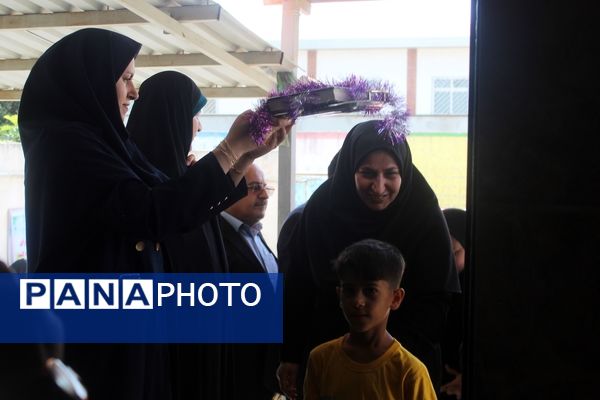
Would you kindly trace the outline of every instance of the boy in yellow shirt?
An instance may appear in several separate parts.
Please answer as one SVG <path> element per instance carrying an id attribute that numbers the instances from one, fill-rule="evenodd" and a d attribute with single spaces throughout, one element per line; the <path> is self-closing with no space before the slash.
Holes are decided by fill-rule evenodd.
<path id="1" fill-rule="evenodd" d="M 400 286 L 405 263 L 400 251 L 394 246 L 377 240 L 367 239 L 351 245 L 341 252 L 334 264 L 340 283 L 337 289 L 341 307 L 351 331 L 339 338 L 320 345 L 311 351 L 304 384 L 304 400 L 396 399 L 421 400 L 437 399 L 425 365 L 409 352 L 395 339 L 386 330 L 389 311 L 398 309 L 404 297 L 404 291 Z"/>

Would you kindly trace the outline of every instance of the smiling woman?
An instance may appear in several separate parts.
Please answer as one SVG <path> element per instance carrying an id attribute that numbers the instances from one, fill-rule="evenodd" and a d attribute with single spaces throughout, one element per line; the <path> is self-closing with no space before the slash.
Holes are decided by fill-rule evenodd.
<path id="1" fill-rule="evenodd" d="M 378 150 L 369 154 L 361 164 L 354 175 L 357 193 L 359 197 L 367 207 L 373 210 L 383 210 L 389 206 L 396 198 L 400 190 L 402 180 L 400 173 L 398 164 L 390 154 L 382 150 Z"/>
<path id="2" fill-rule="evenodd" d="M 439 346 L 446 311 L 449 305 L 450 295 L 459 289 L 448 232 L 435 195 L 422 175 L 412 163 L 410 148 L 405 140 L 393 144 L 380 134 L 378 121 L 368 121 L 357 125 L 349 132 L 342 146 L 333 177 L 320 186 L 307 202 L 300 223 L 288 245 L 281 249 L 280 256 L 292 260 L 286 275 L 285 328 L 282 362 L 279 372 L 282 389 L 289 394 L 295 391 L 293 381 L 302 379 L 304 373 L 298 369 L 314 346 L 342 335 L 345 329 L 345 322 L 339 309 L 336 294 L 337 279 L 330 263 L 345 247 L 362 239 L 373 238 L 393 244 L 400 249 L 406 260 L 406 269 L 403 286 L 406 291 L 404 305 L 389 318 L 388 331 L 426 365 L 435 385 L 439 385 L 441 374 Z"/>

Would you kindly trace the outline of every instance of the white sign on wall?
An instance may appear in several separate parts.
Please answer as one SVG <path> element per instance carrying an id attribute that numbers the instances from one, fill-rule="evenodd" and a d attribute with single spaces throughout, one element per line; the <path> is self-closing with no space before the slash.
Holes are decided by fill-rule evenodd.
<path id="1" fill-rule="evenodd" d="M 8 209 L 8 261 L 9 265 L 20 259 L 26 259 L 26 235 L 25 231 L 26 227 L 25 220 L 25 212 L 23 208 Z"/>

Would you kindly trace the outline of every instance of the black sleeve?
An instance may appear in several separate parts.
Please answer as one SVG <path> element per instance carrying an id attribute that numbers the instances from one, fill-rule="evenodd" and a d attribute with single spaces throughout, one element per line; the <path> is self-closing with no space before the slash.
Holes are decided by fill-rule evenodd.
<path id="1" fill-rule="evenodd" d="M 278 248 L 280 260 L 285 260 L 287 269 L 285 273 L 284 298 L 284 338 L 281 355 L 281 361 L 286 362 L 301 363 L 303 356 L 303 352 L 307 339 L 305 330 L 310 320 L 310 311 L 316 288 L 311 272 L 306 250 L 302 222 L 294 231 L 289 241 L 283 242 L 282 246 Z"/>
<path id="2" fill-rule="evenodd" d="M 229 176 L 224 173 L 213 154 L 209 153 L 192 166 L 182 177 L 151 186 L 142 181 L 125 162 L 115 155 L 113 151 L 91 132 L 64 132 L 47 140 L 45 163 L 47 177 L 62 177 L 56 182 L 44 182 L 51 192 L 61 192 L 59 196 L 73 208 L 78 215 L 87 215 L 87 220 L 106 226 L 111 230 L 125 236 L 145 238 L 158 241 L 169 235 L 185 232 L 195 228 L 226 207 L 233 198 L 237 198 L 247 190 L 243 179 L 237 190 Z"/>
<path id="3" fill-rule="evenodd" d="M 284 222 L 281 228 L 278 238 L 277 245 L 279 269 L 284 273 L 288 271 L 290 267 L 291 261 L 290 247 L 292 243 L 292 239 L 297 228 L 302 215 L 300 212 L 292 212 Z"/>

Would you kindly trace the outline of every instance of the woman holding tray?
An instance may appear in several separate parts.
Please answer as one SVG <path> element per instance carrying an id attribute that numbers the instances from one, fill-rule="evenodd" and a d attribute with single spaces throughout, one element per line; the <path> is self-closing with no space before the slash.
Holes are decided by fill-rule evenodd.
<path id="1" fill-rule="evenodd" d="M 99 29 L 83 29 L 64 37 L 49 48 L 38 60 L 32 69 L 23 90 L 19 114 L 19 129 L 25 157 L 25 186 L 28 265 L 32 272 L 140 273 L 165 271 L 165 265 L 160 243 L 167 236 L 187 231 L 197 226 L 239 185 L 245 185 L 241 171 L 243 165 L 275 148 L 286 137 L 290 122 L 281 119 L 260 147 L 249 135 L 248 114 L 242 114 L 233 124 L 224 143 L 188 169 L 182 177 L 171 180 L 147 161 L 130 139 L 123 122 L 129 106 L 139 95 L 132 81 L 135 71 L 135 58 L 142 45 L 116 32 Z M 92 399 L 170 399 L 169 370 L 165 347 L 160 345 L 132 345 L 66 344 L 65 360 L 80 374 Z"/>

